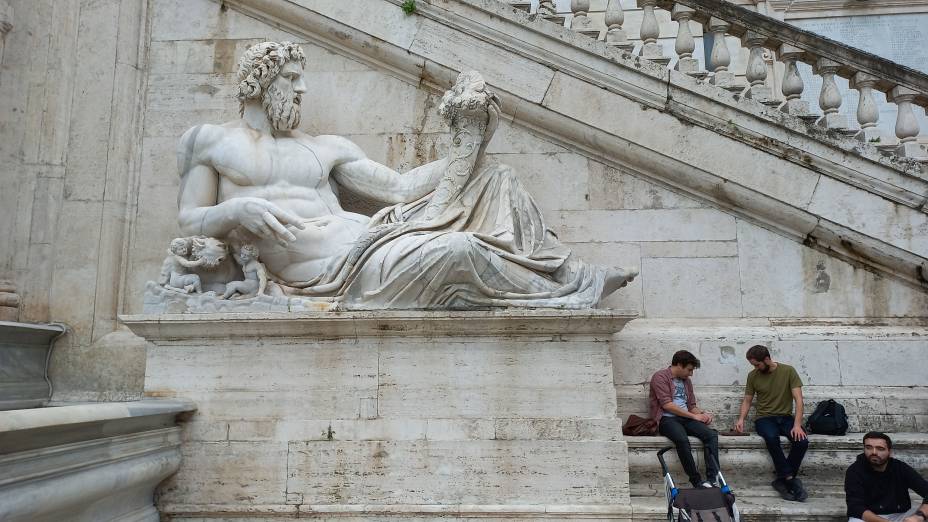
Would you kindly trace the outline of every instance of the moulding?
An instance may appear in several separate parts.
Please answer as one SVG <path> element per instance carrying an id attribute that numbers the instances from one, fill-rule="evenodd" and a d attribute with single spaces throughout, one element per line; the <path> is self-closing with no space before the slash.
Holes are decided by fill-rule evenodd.
<path id="1" fill-rule="evenodd" d="M 159 517 L 152 500 L 156 486 L 180 467 L 181 428 L 177 424 L 178 415 L 194 410 L 192 403 L 175 400 L 147 400 L 133 403 L 96 403 L 0 412 L 0 519 L 5 520 L 89 520 L 157 521 Z"/>
<path id="2" fill-rule="evenodd" d="M 563 335 L 578 336 L 608 336 L 620 331 L 628 322 L 637 317 L 634 311 L 601 310 L 504 309 L 489 311 L 417 311 L 413 310 L 285 313 L 166 314 L 162 315 L 122 315 L 119 319 L 137 335 L 155 343 L 194 339 L 211 339 L 289 337 L 332 339 L 358 337 L 427 337 L 542 336 Z"/>
<path id="3" fill-rule="evenodd" d="M 376 505 L 372 504 L 288 505 L 261 505 L 249 506 L 212 504 L 198 505 L 169 504 L 161 506 L 163 514 L 178 516 L 193 517 L 205 515 L 248 518 L 259 514 L 274 515 L 294 515 L 344 517 L 407 517 L 411 518 L 445 516 L 452 517 L 540 519 L 568 520 L 573 519 L 588 519 L 631 520 L 633 508 L 630 504 L 600 505 L 552 505 L 530 504 L 507 505 L 455 504 L 386 504 Z"/>

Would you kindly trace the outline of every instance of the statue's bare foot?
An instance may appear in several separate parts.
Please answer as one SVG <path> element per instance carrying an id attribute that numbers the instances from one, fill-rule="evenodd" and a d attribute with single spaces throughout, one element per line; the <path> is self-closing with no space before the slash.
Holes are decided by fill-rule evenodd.
<path id="1" fill-rule="evenodd" d="M 603 298 L 611 294 L 621 288 L 626 286 L 630 282 L 640 273 L 638 267 L 624 267 L 616 269 L 608 269 L 606 274 L 602 296 Z"/>

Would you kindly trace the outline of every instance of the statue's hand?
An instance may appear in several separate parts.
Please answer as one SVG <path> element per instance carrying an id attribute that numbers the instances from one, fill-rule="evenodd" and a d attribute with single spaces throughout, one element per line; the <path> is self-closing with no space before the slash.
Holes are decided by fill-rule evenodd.
<path id="1" fill-rule="evenodd" d="M 290 242 L 297 238 L 285 227 L 293 226 L 299 229 L 304 229 L 303 220 L 297 216 L 264 199 L 258 198 L 244 197 L 246 198 L 237 198 L 237 207 L 235 213 L 237 220 L 241 226 L 257 236 L 268 239 L 273 239 L 285 247 Z"/>

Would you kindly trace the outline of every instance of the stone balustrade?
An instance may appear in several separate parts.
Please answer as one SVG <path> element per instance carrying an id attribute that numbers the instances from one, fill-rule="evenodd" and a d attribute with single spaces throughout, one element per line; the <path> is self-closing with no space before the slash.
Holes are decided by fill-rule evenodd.
<path id="1" fill-rule="evenodd" d="M 636 0 L 641 12 L 640 39 L 637 54 L 642 58 L 673 67 L 676 71 L 700 78 L 708 77 L 710 83 L 731 92 L 733 96 L 751 99 L 802 119 L 825 130 L 856 137 L 862 142 L 874 145 L 884 153 L 928 162 L 928 149 L 918 139 L 928 137 L 928 129 L 921 129 L 914 111 L 928 111 L 928 75 L 874 55 L 823 37 L 723 0 Z M 620 0 L 604 0 L 603 24 L 597 25 L 591 15 L 589 0 L 571 0 L 572 18 L 567 22 L 570 29 L 627 50 L 634 48 L 623 27 L 625 17 Z M 797 67 L 800 62 L 809 65 L 822 80 L 817 113 L 801 97 L 805 86 Z M 877 128 L 879 114 L 874 91 L 885 93 L 887 101 L 896 105 L 895 136 L 882 135 Z M 659 8 L 668 11 L 672 20 L 679 24 L 673 47 L 678 59 L 668 56 L 659 39 L 672 35 L 661 34 L 656 12 Z M 730 70 L 732 56 L 731 37 L 736 37 L 749 52 L 745 73 L 746 85 Z M 850 88 L 859 91 L 859 102 L 856 111 L 856 125 L 850 120 L 847 107 L 842 107 L 842 96 L 836 77 L 849 79 Z M 711 45 L 703 71 L 694 55 L 696 46 L 691 23 L 702 25 L 705 45 Z M 773 59 L 784 63 L 784 73 L 779 92 L 774 92 L 773 82 L 768 77 L 768 69 Z M 549 1 L 543 15 L 548 20 L 552 11 Z"/>

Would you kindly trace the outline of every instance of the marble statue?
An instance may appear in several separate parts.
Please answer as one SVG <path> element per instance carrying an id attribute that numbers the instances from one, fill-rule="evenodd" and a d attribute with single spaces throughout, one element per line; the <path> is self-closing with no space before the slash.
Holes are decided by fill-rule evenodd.
<path id="1" fill-rule="evenodd" d="M 259 253 L 257 247 L 251 244 L 244 244 L 235 254 L 235 259 L 242 269 L 244 280 L 228 282 L 222 297 L 226 299 L 239 299 L 253 297 L 264 293 L 267 283 L 267 273 L 264 264 L 258 261 Z"/>
<path id="2" fill-rule="evenodd" d="M 203 285 L 226 297 L 261 292 L 262 274 L 266 274 L 268 294 L 327 302 L 340 309 L 464 309 L 519 306 L 528 307 L 590 308 L 637 276 L 637 269 L 613 270 L 591 265 L 573 256 L 546 225 L 539 208 L 509 167 L 489 162 L 484 153 L 499 119 L 499 101 L 477 72 L 462 72 L 437 109 L 449 126 L 452 138 L 447 156 L 402 174 L 371 160 L 353 142 L 338 136 L 311 136 L 299 131 L 301 103 L 307 89 L 303 74 L 305 58 L 300 47 L 291 43 L 264 42 L 248 48 L 238 64 L 240 119 L 221 125 L 202 124 L 187 131 L 180 140 L 178 157 L 181 179 L 178 222 L 184 235 L 216 237 L 231 245 L 256 245 L 248 254 L 210 274 Z M 344 210 L 337 195 L 339 187 L 390 205 L 370 217 Z M 250 256 L 258 251 L 260 262 Z"/>
<path id="3" fill-rule="evenodd" d="M 176 238 L 171 241 L 167 256 L 163 262 L 159 282 L 165 288 L 189 293 L 193 291 L 202 292 L 201 280 L 197 274 L 190 273 L 189 269 L 206 265 L 206 260 L 202 258 L 190 259 L 192 238 Z"/>

